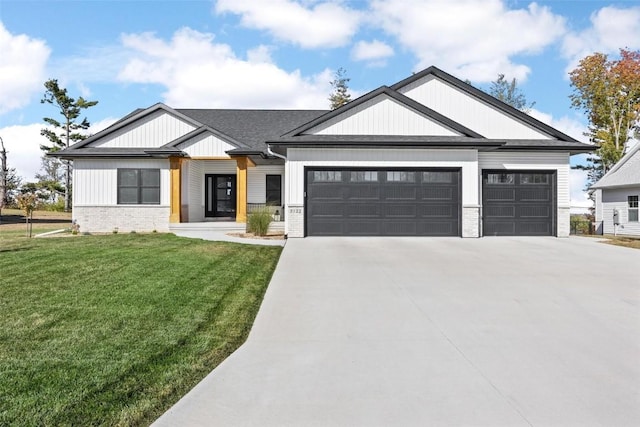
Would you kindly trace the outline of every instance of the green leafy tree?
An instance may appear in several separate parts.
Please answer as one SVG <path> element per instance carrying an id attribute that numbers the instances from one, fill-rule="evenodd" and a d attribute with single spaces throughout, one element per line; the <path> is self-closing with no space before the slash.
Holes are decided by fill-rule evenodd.
<path id="1" fill-rule="evenodd" d="M 341 67 L 334 74 L 334 80 L 330 83 L 333 89 L 333 91 L 329 98 L 330 104 L 330 108 L 333 110 L 338 108 L 347 103 L 351 100 L 351 96 L 349 90 L 348 83 L 351 79 L 346 77 L 346 70 Z"/>
<path id="2" fill-rule="evenodd" d="M 592 185 L 617 163 L 624 154 L 629 140 L 638 132 L 640 116 L 640 51 L 620 50 L 619 59 L 610 59 L 606 54 L 598 53 L 584 57 L 570 74 L 571 84 L 573 92 L 570 96 L 572 108 L 584 111 L 588 117 L 589 125 L 587 135 L 598 148 L 596 152 L 587 158 L 587 165 L 580 165 L 575 168 L 588 171 L 588 186 Z"/>
<path id="3" fill-rule="evenodd" d="M 81 97 L 77 99 L 69 96 L 66 88 L 60 88 L 57 79 L 51 79 L 44 83 L 46 91 L 40 102 L 44 104 L 50 104 L 57 108 L 63 119 L 59 120 L 52 118 L 45 117 L 44 121 L 54 129 L 42 129 L 40 133 L 50 141 L 51 145 L 41 145 L 41 149 L 47 153 L 55 152 L 68 147 L 72 144 L 83 140 L 89 136 L 80 131 L 88 129 L 90 124 L 86 117 L 80 120 L 80 115 L 83 110 L 96 105 L 99 101 L 88 101 Z M 64 168 L 64 207 L 65 211 L 70 211 L 71 179 L 71 162 L 68 160 L 63 160 Z"/>
<path id="4" fill-rule="evenodd" d="M 504 74 L 498 74 L 498 78 L 492 82 L 489 90 L 489 94 L 503 102 L 517 109 L 526 113 L 529 113 L 536 102 L 528 102 L 525 95 L 518 87 L 516 78 L 514 78 L 510 81 L 506 80 Z"/>

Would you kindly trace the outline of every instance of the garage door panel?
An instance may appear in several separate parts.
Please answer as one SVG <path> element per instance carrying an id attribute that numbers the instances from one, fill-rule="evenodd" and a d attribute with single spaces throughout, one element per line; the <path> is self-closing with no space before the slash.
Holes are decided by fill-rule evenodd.
<path id="1" fill-rule="evenodd" d="M 344 196 L 348 200 L 380 200 L 380 190 L 379 185 L 361 184 L 356 185 L 352 185 L 348 187 L 344 190 L 346 195 Z"/>
<path id="2" fill-rule="evenodd" d="M 549 202 L 551 199 L 551 192 L 549 188 L 520 188 L 518 192 L 518 200 L 525 202 L 529 201 L 532 202 Z"/>
<path id="3" fill-rule="evenodd" d="M 428 222 L 419 222 L 418 224 L 419 230 L 418 235 L 429 236 L 448 236 L 455 235 L 457 232 L 456 225 L 450 221 L 430 221 Z"/>
<path id="4" fill-rule="evenodd" d="M 414 186 L 388 186 L 383 187 L 382 192 L 382 198 L 386 200 L 394 201 L 399 200 L 404 200 L 415 201 L 417 193 L 417 188 Z"/>
<path id="5" fill-rule="evenodd" d="M 460 170 L 442 169 L 418 169 L 414 170 L 381 168 L 376 170 L 354 168 L 341 170 L 338 181 L 337 171 L 320 171 L 308 168 L 306 188 L 307 195 L 305 215 L 307 235 L 389 235 L 458 236 L 460 232 L 460 211 L 461 207 Z M 321 182 L 316 182 L 316 178 L 320 178 Z"/>
<path id="6" fill-rule="evenodd" d="M 342 218 L 345 214 L 344 210 L 345 206 L 343 203 L 327 202 L 325 203 L 316 203 L 308 207 L 307 215 L 314 218 L 329 218 L 333 217 L 338 218 Z"/>
<path id="7" fill-rule="evenodd" d="M 385 208 L 385 218 L 415 218 L 417 213 L 417 209 L 415 204 L 403 204 L 405 205 L 397 204 L 388 204 L 384 206 Z"/>
<path id="8" fill-rule="evenodd" d="M 441 187 L 436 186 L 432 187 L 422 187 L 421 192 L 420 199 L 424 201 L 434 201 L 451 200 L 455 198 L 455 194 L 456 188 L 452 187 Z"/>
<path id="9" fill-rule="evenodd" d="M 318 184 L 308 189 L 308 197 L 318 200 L 324 200 L 328 201 L 335 200 L 343 200 L 343 195 L 342 190 L 336 191 L 336 185 Z"/>
<path id="10" fill-rule="evenodd" d="M 549 206 L 542 206 L 536 205 L 538 206 L 519 206 L 517 210 L 518 214 L 517 215 L 518 218 L 536 218 L 548 220 L 551 218 L 551 210 Z"/>
<path id="11" fill-rule="evenodd" d="M 494 202 L 515 201 L 516 199 L 516 193 L 514 188 L 494 188 L 486 187 L 483 193 L 486 201 L 491 202 L 496 201 Z"/>
<path id="12" fill-rule="evenodd" d="M 421 205 L 419 208 L 419 218 L 425 219 L 426 218 L 448 218 L 457 221 L 457 209 L 454 209 L 454 206 L 441 204 L 442 205 Z"/>
<path id="13" fill-rule="evenodd" d="M 549 223 L 545 221 L 539 222 L 527 221 L 529 222 L 522 222 L 517 224 L 517 233 L 520 235 L 539 235 L 544 236 L 549 235 L 553 232 Z"/>
<path id="14" fill-rule="evenodd" d="M 555 173 L 550 171 L 483 171 L 483 235 L 553 235 L 555 228 Z"/>
<path id="15" fill-rule="evenodd" d="M 490 206 L 485 206 L 484 209 L 486 217 L 491 218 L 516 218 L 516 207 L 512 205 L 492 205 Z"/>
<path id="16" fill-rule="evenodd" d="M 382 217 L 382 206 L 377 204 L 369 203 L 360 203 L 358 204 L 345 204 L 342 211 L 344 212 L 343 216 L 350 218 L 378 218 Z"/>

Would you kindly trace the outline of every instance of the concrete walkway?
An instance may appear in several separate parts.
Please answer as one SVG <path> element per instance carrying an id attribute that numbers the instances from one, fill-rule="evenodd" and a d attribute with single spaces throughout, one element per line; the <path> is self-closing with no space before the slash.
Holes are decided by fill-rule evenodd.
<path id="1" fill-rule="evenodd" d="M 494 238 L 472 239 L 444 238 L 311 238 L 289 239 L 247 343 L 241 347 L 155 423 L 159 426 L 640 426 L 640 281 L 637 271 L 640 251 L 606 245 L 588 238 Z"/>

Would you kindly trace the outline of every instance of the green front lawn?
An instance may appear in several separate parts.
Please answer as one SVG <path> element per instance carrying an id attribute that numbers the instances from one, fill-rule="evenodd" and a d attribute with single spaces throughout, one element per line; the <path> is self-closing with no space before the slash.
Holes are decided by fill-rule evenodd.
<path id="1" fill-rule="evenodd" d="M 0 247 L 0 425 L 147 425 L 164 412 L 243 342 L 248 334 L 281 251 L 279 247 L 253 246 L 179 238 L 169 234 L 129 234 L 31 239 L 4 234 Z"/>

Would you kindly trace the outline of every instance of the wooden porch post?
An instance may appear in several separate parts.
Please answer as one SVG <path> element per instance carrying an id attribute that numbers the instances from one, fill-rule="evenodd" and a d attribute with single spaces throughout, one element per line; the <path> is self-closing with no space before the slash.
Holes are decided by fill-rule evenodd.
<path id="1" fill-rule="evenodd" d="M 178 157 L 170 157 L 170 209 L 170 217 L 169 219 L 170 223 L 181 223 L 181 168 L 182 158 Z"/>
<path id="2" fill-rule="evenodd" d="M 236 222 L 241 223 L 246 223 L 247 219 L 247 157 L 236 157 L 237 167 L 237 173 L 236 194 L 237 198 L 236 205 Z"/>

